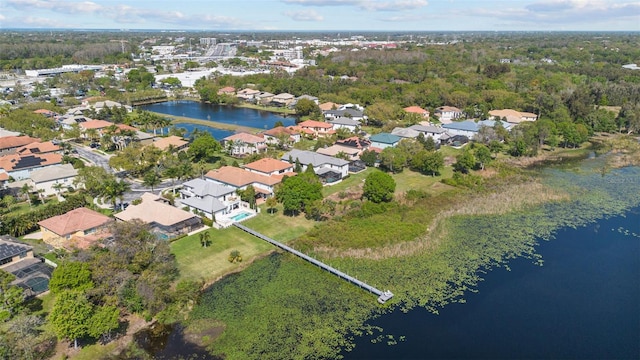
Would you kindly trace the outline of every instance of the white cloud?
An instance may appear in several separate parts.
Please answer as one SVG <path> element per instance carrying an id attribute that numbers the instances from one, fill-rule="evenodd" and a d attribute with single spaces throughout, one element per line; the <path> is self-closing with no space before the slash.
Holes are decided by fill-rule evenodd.
<path id="1" fill-rule="evenodd" d="M 508 7 L 504 8 L 483 8 L 469 9 L 468 14 L 474 16 L 488 17 L 502 20 L 516 24 L 526 24 L 530 26 L 534 26 L 542 24 L 562 26 L 581 23 L 585 25 L 600 23 L 615 23 L 624 19 L 637 18 L 640 13 L 640 2 L 624 2 L 612 3 L 607 1 L 591 0 L 547 0 L 532 3 L 521 8 Z M 636 29 L 640 26 L 640 22 L 636 22 Z"/>
<path id="2" fill-rule="evenodd" d="M 104 9 L 104 7 L 96 3 L 90 1 L 76 2 L 52 0 L 53 1 L 37 0 L 7 0 L 6 5 L 21 10 L 29 11 L 35 9 L 43 9 L 50 10 L 61 13 L 73 14 L 80 13 L 93 13 L 98 12 Z"/>
<path id="3" fill-rule="evenodd" d="M 322 15 L 313 10 L 308 10 L 306 11 L 288 11 L 284 12 L 284 15 L 296 21 L 323 21 L 324 19 Z"/>
<path id="4" fill-rule="evenodd" d="M 397 0 L 385 1 L 363 0 L 280 0 L 284 3 L 292 5 L 311 6 L 350 6 L 359 8 L 363 10 L 372 11 L 398 11 L 418 9 L 428 5 L 428 0 Z"/>

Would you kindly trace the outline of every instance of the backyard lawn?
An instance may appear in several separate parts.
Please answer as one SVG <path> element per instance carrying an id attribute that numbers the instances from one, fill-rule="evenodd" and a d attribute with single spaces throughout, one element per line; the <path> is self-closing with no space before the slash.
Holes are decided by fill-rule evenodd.
<path id="1" fill-rule="evenodd" d="M 275 249 L 272 245 L 234 227 L 225 229 L 213 229 L 207 230 L 210 234 L 211 245 L 205 248 L 201 246 L 199 234 L 192 235 L 178 240 L 171 244 L 172 252 L 176 257 L 181 278 L 196 280 L 200 279 L 209 282 L 237 269 L 240 265 L 236 263 L 230 263 L 227 258 L 232 250 L 239 250 L 244 263 L 270 250 Z M 262 233 L 278 241 L 286 242 L 300 236 L 313 226 L 315 222 L 305 219 L 303 215 L 293 217 L 283 216 L 280 204 L 275 213 L 269 214 L 264 207 L 259 215 L 242 223 L 244 225 Z"/>

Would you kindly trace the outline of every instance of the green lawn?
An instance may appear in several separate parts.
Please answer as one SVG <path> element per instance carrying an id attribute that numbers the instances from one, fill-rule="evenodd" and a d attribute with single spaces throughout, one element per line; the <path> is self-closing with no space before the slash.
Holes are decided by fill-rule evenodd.
<path id="1" fill-rule="evenodd" d="M 411 189 L 424 191 L 433 194 L 437 193 L 442 191 L 442 187 L 449 187 L 449 186 L 441 183 L 442 178 L 451 178 L 453 174 L 453 168 L 446 165 L 441 172 L 440 176 L 431 176 L 422 174 L 408 169 L 404 169 L 403 172 L 393 175 L 393 177 L 396 182 L 396 194 L 404 192 Z"/>
<path id="2" fill-rule="evenodd" d="M 201 247 L 198 234 L 186 237 L 171 243 L 171 250 L 176 257 L 181 278 L 185 279 L 211 281 L 238 268 L 238 264 L 230 263 L 227 259 L 232 250 L 238 250 L 245 262 L 268 250 L 272 249 L 271 245 L 234 227 L 220 230 L 214 229 L 207 230 L 211 236 L 211 245 L 206 248 Z"/>
<path id="3" fill-rule="evenodd" d="M 182 279 L 202 279 L 208 282 L 237 269 L 241 265 L 230 263 L 227 259 L 232 250 L 238 250 L 245 262 L 275 248 L 273 246 L 234 227 L 224 229 L 209 229 L 212 245 L 204 249 L 201 245 L 198 234 L 183 238 L 172 243 L 171 248 L 176 257 Z M 247 226 L 279 241 L 286 242 L 300 236 L 313 226 L 315 222 L 305 219 L 303 215 L 295 217 L 282 216 L 282 210 L 280 205 L 274 214 L 268 214 L 264 208 L 258 216 L 242 223 Z"/>
<path id="4" fill-rule="evenodd" d="M 323 195 L 324 197 L 344 191 L 349 188 L 357 186 L 363 182 L 367 175 L 376 170 L 373 168 L 368 168 L 361 172 L 356 174 L 352 174 L 347 178 L 337 184 L 323 187 Z"/>

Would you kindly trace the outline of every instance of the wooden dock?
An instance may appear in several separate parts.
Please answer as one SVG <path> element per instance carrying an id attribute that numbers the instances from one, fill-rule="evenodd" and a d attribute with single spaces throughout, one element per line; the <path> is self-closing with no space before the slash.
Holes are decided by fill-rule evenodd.
<path id="1" fill-rule="evenodd" d="M 309 262 L 337 276 L 362 288 L 378 296 L 378 302 L 383 304 L 394 296 L 391 291 L 382 291 L 342 272 L 324 263 L 298 251 L 288 246 L 274 240 L 237 222 L 232 225 L 250 234 L 268 242 Z"/>

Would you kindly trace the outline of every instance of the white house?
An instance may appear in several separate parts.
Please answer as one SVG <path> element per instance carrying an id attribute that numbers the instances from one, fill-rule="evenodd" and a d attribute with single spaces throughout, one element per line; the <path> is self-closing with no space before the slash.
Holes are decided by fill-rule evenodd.
<path id="1" fill-rule="evenodd" d="M 59 193 L 66 192 L 69 187 L 74 185 L 73 183 L 78 173 L 71 164 L 62 164 L 43 168 L 32 172 L 30 177 L 36 190 L 42 193 L 43 196 L 53 195 Z"/>
<path id="2" fill-rule="evenodd" d="M 230 155 L 235 156 L 241 156 L 260 152 L 264 151 L 267 147 L 265 139 L 262 137 L 242 132 L 241 133 L 237 133 L 227 137 L 222 140 L 222 145 L 229 150 Z"/>
<path id="3" fill-rule="evenodd" d="M 183 189 L 180 191 L 181 197 L 180 203 L 184 206 L 188 207 L 191 212 L 200 211 L 209 219 L 213 219 L 217 216 L 227 214 L 240 207 L 240 198 L 236 193 L 236 189 L 232 187 L 197 178 L 183 183 Z"/>
<path id="4" fill-rule="evenodd" d="M 440 122 L 444 124 L 452 121 L 461 117 L 463 113 L 463 111 L 455 107 L 449 106 L 441 106 L 436 109 L 434 113 L 438 118 Z"/>
<path id="5" fill-rule="evenodd" d="M 329 122 L 332 126 L 332 129 L 335 130 L 341 129 L 343 128 L 355 133 L 358 130 L 360 126 L 360 121 L 351 118 L 345 117 L 339 117 L 333 120 L 329 120 Z"/>
<path id="6" fill-rule="evenodd" d="M 289 152 L 284 154 L 281 159 L 293 163 L 297 160 L 305 171 L 308 166 L 312 166 L 316 174 L 322 176 L 328 174 L 330 177 L 322 177 L 329 182 L 334 182 L 342 179 L 348 176 L 349 170 L 349 161 L 344 160 L 314 152 L 294 149 Z"/>

